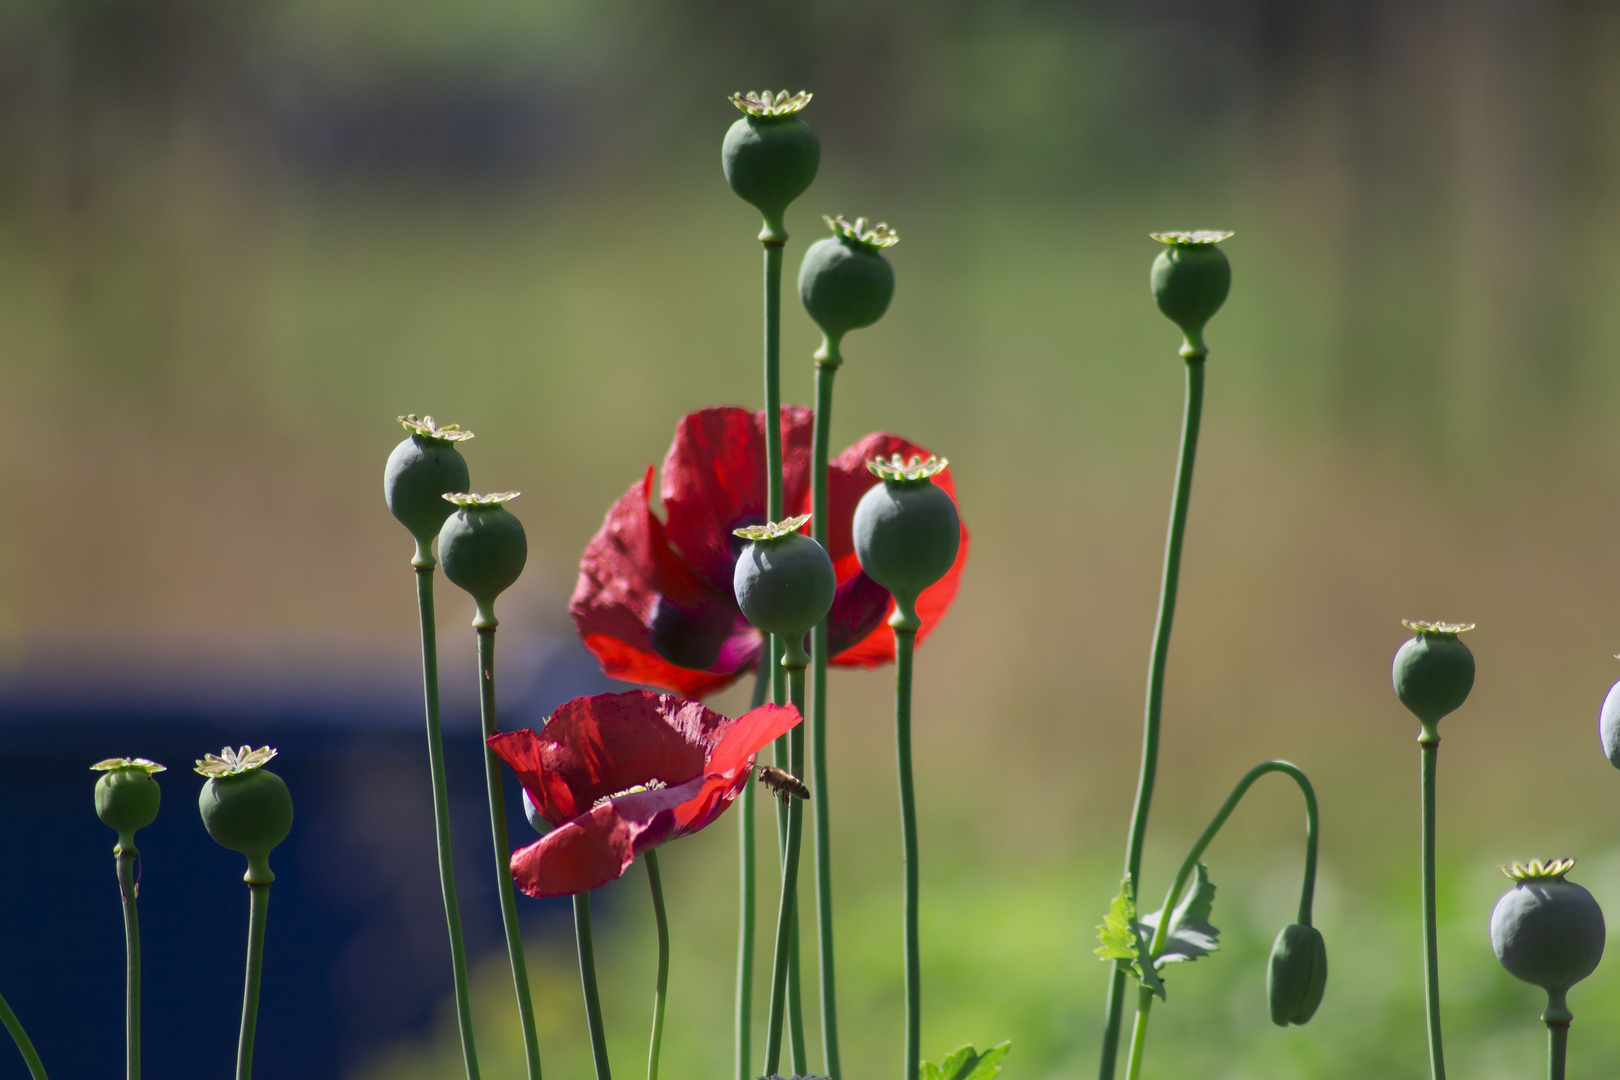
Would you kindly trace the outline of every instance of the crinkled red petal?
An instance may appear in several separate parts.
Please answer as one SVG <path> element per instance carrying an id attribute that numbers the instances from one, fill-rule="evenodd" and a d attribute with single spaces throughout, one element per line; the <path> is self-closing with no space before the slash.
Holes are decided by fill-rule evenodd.
<path id="1" fill-rule="evenodd" d="M 706 408 L 683 417 L 677 426 L 674 441 L 662 467 L 662 495 L 667 514 L 669 539 L 710 587 L 730 595 L 735 562 L 742 542 L 731 533 L 737 527 L 766 521 L 765 413 L 732 406 Z M 781 423 L 784 460 L 784 507 L 799 506 L 807 496 L 813 409 L 789 406 L 782 408 Z"/>
<path id="2" fill-rule="evenodd" d="M 639 690 L 577 698 L 559 707 L 540 733 L 524 730 L 498 734 L 487 742 L 512 769 L 529 794 L 541 816 L 554 823 L 573 820 L 600 799 L 654 779 L 673 788 L 705 774 L 707 757 L 732 721 L 694 701 Z"/>
<path id="3" fill-rule="evenodd" d="M 707 778 L 700 777 L 677 787 L 637 793 L 603 802 L 574 819 L 565 822 L 534 843 L 513 853 L 509 867 L 516 884 L 528 895 L 538 898 L 570 895 L 594 889 L 624 874 L 639 853 L 664 842 L 676 833 L 677 807 L 707 787 Z"/>
<path id="4" fill-rule="evenodd" d="M 698 576 L 669 543 L 664 525 L 650 509 L 654 468 L 649 466 L 643 478 L 610 508 L 603 525 L 582 554 L 579 579 L 569 608 L 579 635 L 610 677 L 665 688 L 687 697 L 706 696 L 726 687 L 754 666 L 759 650 L 759 635 L 744 625 L 739 628 L 735 602 L 729 588 L 721 595 Z M 711 638 L 723 638 L 711 667 L 705 670 L 683 667 L 660 654 L 651 627 L 661 603 L 672 603 L 693 614 L 697 631 Z"/>

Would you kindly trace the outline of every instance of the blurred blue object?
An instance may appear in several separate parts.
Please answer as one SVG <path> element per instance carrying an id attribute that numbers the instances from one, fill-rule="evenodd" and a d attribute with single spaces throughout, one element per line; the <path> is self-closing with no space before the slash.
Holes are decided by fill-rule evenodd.
<path id="1" fill-rule="evenodd" d="M 144 756 L 165 764 L 162 811 L 154 825 L 138 834 L 143 965 L 143 1062 L 149 1076 L 231 1075 L 239 1020 L 248 913 L 242 858 L 211 843 L 195 808 L 203 779 L 191 771 L 194 760 L 227 744 L 271 744 L 281 751 L 272 766 L 294 793 L 296 817 L 290 838 L 276 851 L 255 1065 L 261 1076 L 336 1080 L 388 1042 L 425 1031 L 451 993 L 447 938 L 436 869 L 417 655 L 397 648 L 397 658 L 344 660 L 341 650 L 315 650 L 300 661 L 273 660 L 249 641 L 210 651 L 211 661 L 24 661 L 0 679 L 0 819 L 7 823 L 5 873 L 0 882 L 0 985 L 54 1076 L 118 1075 L 123 1063 L 123 939 L 112 847 L 117 837 L 94 815 L 92 762 L 110 756 Z M 472 671 L 455 653 L 441 659 L 454 854 L 469 956 L 502 948 Z M 610 687 L 575 641 L 501 635 L 501 727 L 537 727 L 562 700 Z M 520 911 L 531 934 L 569 911 L 566 901 L 535 902 L 519 895 Z M 505 792 L 514 848 L 531 841 L 518 786 L 509 777 Z M 0 1077 L 25 1074 L 8 1038 L 0 1049 Z"/>

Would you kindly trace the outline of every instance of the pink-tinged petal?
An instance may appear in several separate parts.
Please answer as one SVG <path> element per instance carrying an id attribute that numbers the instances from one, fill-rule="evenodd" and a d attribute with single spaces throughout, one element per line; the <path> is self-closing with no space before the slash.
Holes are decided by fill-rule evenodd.
<path id="1" fill-rule="evenodd" d="M 726 773 L 734 770 L 746 768 L 758 751 L 799 724 L 802 719 L 797 707 L 767 704 L 758 707 L 729 722 L 721 731 L 719 740 L 710 753 L 705 771 L 710 774 Z"/>
<path id="2" fill-rule="evenodd" d="M 538 898 L 571 895 L 596 888 L 622 875 L 639 853 L 664 842 L 675 834 L 677 807 L 704 789 L 706 778 L 700 777 L 682 786 L 632 794 L 600 803 L 573 820 L 567 821 L 534 843 L 513 853 L 509 866 L 515 882 L 526 894 Z"/>
<path id="3" fill-rule="evenodd" d="M 697 702 L 643 691 L 577 698 L 558 708 L 542 732 L 518 731 L 494 735 L 488 743 L 517 774 L 541 815 L 551 822 L 568 822 L 583 813 L 598 800 L 652 780 L 674 787 L 705 774 L 707 757 L 730 721 Z"/>
<path id="4" fill-rule="evenodd" d="M 828 650 L 835 663 L 842 654 L 881 631 L 881 636 L 892 636 L 885 622 L 894 607 L 890 593 L 859 569 L 858 560 L 852 552 L 847 559 L 855 564 L 853 574 L 839 583 L 828 619 Z"/>
<path id="5" fill-rule="evenodd" d="M 720 594 L 694 572 L 670 545 L 664 526 L 651 509 L 653 470 L 650 465 L 642 480 L 617 501 L 582 555 L 578 582 L 569 609 L 581 638 L 611 677 L 667 688 L 686 696 L 702 696 L 722 689 L 752 667 L 760 650 L 758 634 L 740 616 L 729 590 Z"/>
<path id="6" fill-rule="evenodd" d="M 730 595 L 733 571 L 741 542 L 731 531 L 743 525 L 764 523 L 766 516 L 764 413 L 729 406 L 704 409 L 684 416 L 677 426 L 674 441 L 663 465 L 662 494 L 668 518 L 668 538 L 696 571 L 713 589 Z M 808 488 L 808 459 L 813 420 L 812 409 L 784 406 L 781 419 L 784 451 L 785 507 L 799 504 Z"/>

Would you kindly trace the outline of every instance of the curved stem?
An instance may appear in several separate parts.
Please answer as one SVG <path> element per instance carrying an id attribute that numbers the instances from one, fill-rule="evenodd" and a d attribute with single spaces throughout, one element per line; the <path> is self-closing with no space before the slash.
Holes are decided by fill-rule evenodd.
<path id="1" fill-rule="evenodd" d="M 1422 923 L 1425 946 L 1424 959 L 1425 1003 L 1431 1074 L 1432 1080 L 1444 1080 L 1445 1074 L 1440 1012 L 1436 907 L 1435 840 L 1435 802 L 1437 751 L 1440 740 L 1435 723 L 1423 723 L 1419 740 L 1420 752 Z"/>
<path id="2" fill-rule="evenodd" d="M 126 946 L 126 1080 L 139 1080 L 141 1056 L 140 1045 L 140 994 L 141 976 L 140 939 L 137 905 L 138 888 L 135 879 L 135 864 L 139 854 L 132 841 L 126 844 L 122 840 L 115 848 L 115 859 L 122 903 Z"/>
<path id="3" fill-rule="evenodd" d="M 1295 781 L 1304 797 L 1306 813 L 1306 842 L 1305 863 L 1297 922 L 1310 926 L 1317 864 L 1319 823 L 1318 806 L 1313 786 L 1301 769 L 1286 760 L 1270 760 L 1251 768 L 1239 781 L 1186 856 L 1165 898 L 1154 934 L 1142 963 L 1151 964 L 1162 954 L 1173 910 L 1203 854 L 1249 789 L 1261 776 L 1274 772 L 1284 773 Z M 1125 1080 L 1135 1080 L 1139 1072 L 1153 996 L 1152 992 L 1145 987 L 1140 990 Z"/>
<path id="4" fill-rule="evenodd" d="M 827 703 L 828 631 L 825 619 L 812 630 L 810 689 L 810 765 L 813 809 L 821 1027 L 825 1072 L 833 1080 L 841 1080 L 841 1067 L 838 1040 L 832 910 L 830 810 L 826 728 Z M 835 346 L 829 340 L 817 354 L 815 384 L 816 402 L 812 449 L 812 505 L 811 536 L 825 548 L 828 543 L 828 472 L 833 384 L 839 362 Z"/>
<path id="5" fill-rule="evenodd" d="M 604 1027 L 598 990 L 591 923 L 589 891 L 572 896 L 581 980 L 597 1080 L 611 1080 Z"/>
<path id="6" fill-rule="evenodd" d="M 777 1073 L 780 1063 L 783 1030 L 788 1002 L 789 959 L 796 911 L 797 882 L 802 832 L 802 808 L 799 800 L 788 798 L 785 811 L 784 848 L 782 862 L 782 885 L 774 952 L 764 1075 L 769 1076 Z M 804 747 L 803 723 L 788 732 L 787 769 L 796 776 L 801 776 Z M 802 708 L 805 670 L 801 664 L 788 669 L 789 703 Z"/>
<path id="7" fill-rule="evenodd" d="M 735 1027 L 735 1080 L 752 1080 L 751 1059 L 751 1036 L 754 950 L 756 933 L 756 784 L 748 783 L 739 799 L 739 854 L 740 888 L 739 933 Z M 769 682 L 769 672 L 763 665 L 756 673 L 751 708 L 758 708 L 764 701 Z"/>
<path id="8" fill-rule="evenodd" d="M 479 626 L 477 630 L 481 720 L 484 740 L 483 752 L 502 925 L 510 963 L 524 1041 L 528 1080 L 541 1080 L 541 1066 L 526 963 L 516 909 L 515 888 L 510 869 L 510 851 L 499 759 L 487 741 L 498 732 L 494 678 L 495 656 L 495 626 Z"/>
<path id="9" fill-rule="evenodd" d="M 236 1066 L 236 1080 L 250 1080 L 263 959 L 264 941 L 270 884 L 250 884 L 250 923 L 244 991 L 244 998 Z"/>
<path id="10" fill-rule="evenodd" d="M 669 934 L 656 849 L 649 848 L 644 856 L 650 886 L 658 940 L 658 962 L 655 991 L 654 1012 L 648 1063 L 648 1080 L 657 1080 L 660 1049 L 665 1010 L 669 963 Z"/>
<path id="11" fill-rule="evenodd" d="M 425 711 L 438 869 L 449 938 L 458 1028 L 467 1080 L 480 1080 L 471 1012 L 465 950 L 454 875 L 448 805 L 448 795 L 440 711 L 432 566 L 416 566 L 416 576 L 422 649 Z"/>
<path id="12" fill-rule="evenodd" d="M 896 647 L 896 740 L 904 870 L 903 929 L 905 974 L 904 985 L 906 1003 L 903 1080 L 917 1080 L 920 1066 L 920 975 L 918 843 L 911 747 L 911 694 L 916 627 L 896 626 L 894 632 Z"/>
<path id="13" fill-rule="evenodd" d="M 1163 570 L 1160 601 L 1150 662 L 1140 774 L 1126 850 L 1125 873 L 1135 886 L 1139 879 L 1142 853 L 1155 781 L 1165 668 L 1179 581 L 1180 561 L 1190 496 L 1202 407 L 1205 360 L 1201 357 L 1186 360 L 1186 390 L 1179 456 Z M 1098 1075 L 1100 1080 L 1110 1080 L 1114 1077 L 1124 999 L 1126 971 L 1117 961 L 1110 981 Z"/>
<path id="14" fill-rule="evenodd" d="M 9 1004 L 0 995 L 0 1021 L 11 1035 L 27 1065 L 33 1080 L 47 1080 L 47 1074 L 35 1048 Z"/>

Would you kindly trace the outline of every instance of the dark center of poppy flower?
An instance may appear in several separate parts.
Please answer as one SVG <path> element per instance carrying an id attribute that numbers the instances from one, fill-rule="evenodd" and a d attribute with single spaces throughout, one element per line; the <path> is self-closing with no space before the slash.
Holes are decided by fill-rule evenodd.
<path id="1" fill-rule="evenodd" d="M 656 600 L 648 625 L 651 644 L 660 656 L 671 663 L 693 670 L 705 671 L 714 667 L 731 632 L 734 620 L 732 613 L 716 602 L 694 610 L 681 607 L 661 594 Z"/>
<path id="2" fill-rule="evenodd" d="M 748 515 L 733 522 L 727 526 L 724 533 L 728 546 L 730 556 L 734 564 L 741 556 L 741 551 L 752 541 L 737 535 L 737 530 L 751 527 L 762 526 L 769 523 L 764 513 Z"/>

